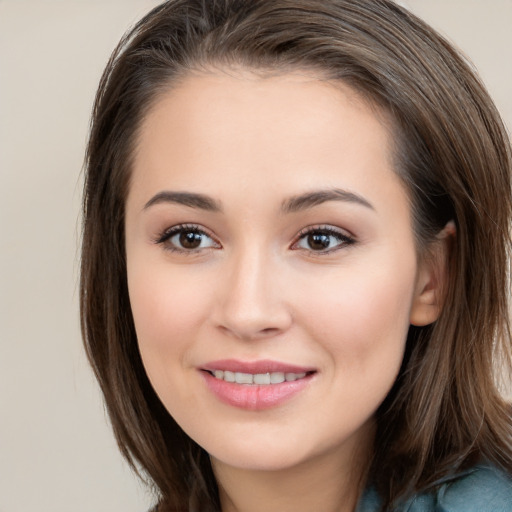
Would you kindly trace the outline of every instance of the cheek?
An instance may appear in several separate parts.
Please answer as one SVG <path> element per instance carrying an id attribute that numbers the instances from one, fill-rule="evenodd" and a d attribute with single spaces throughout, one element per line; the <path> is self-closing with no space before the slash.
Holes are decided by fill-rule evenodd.
<path id="1" fill-rule="evenodd" d="M 186 272 L 172 272 L 167 265 L 155 264 L 128 268 L 128 277 L 130 300 L 141 357 L 147 376 L 159 398 L 175 419 L 186 418 L 193 424 L 198 421 L 196 417 L 200 410 L 197 404 L 197 397 L 192 387 L 188 386 L 186 376 L 195 372 L 192 362 L 191 354 L 194 343 L 204 319 L 203 311 L 208 311 L 207 298 L 204 294 L 200 294 L 193 276 L 186 277 Z"/>
<path id="2" fill-rule="evenodd" d="M 186 278 L 186 272 L 171 272 L 168 265 L 160 265 L 156 263 L 152 265 L 137 266 L 137 261 L 128 264 L 128 280 L 130 300 L 140 352 L 149 377 L 152 381 L 159 375 L 171 373 L 177 365 L 186 364 L 188 345 L 202 323 L 202 312 L 208 309 L 204 303 L 207 299 L 206 295 L 198 293 L 200 283 L 196 283 L 193 277 Z"/>
<path id="3" fill-rule="evenodd" d="M 308 294 L 303 294 L 304 299 L 301 306 L 304 324 L 309 326 L 312 336 L 322 345 L 335 361 L 336 365 L 351 374 L 369 375 L 373 372 L 382 371 L 395 375 L 401 364 L 409 322 L 410 311 L 415 279 L 415 266 L 414 257 L 400 264 L 386 264 L 381 258 L 380 265 L 366 265 L 362 260 L 358 269 L 351 266 L 332 273 L 327 279 L 316 282 Z"/>

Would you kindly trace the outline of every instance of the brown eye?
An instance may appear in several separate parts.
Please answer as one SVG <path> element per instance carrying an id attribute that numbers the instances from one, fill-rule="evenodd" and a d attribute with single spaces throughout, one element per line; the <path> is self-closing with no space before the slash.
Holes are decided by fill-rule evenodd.
<path id="1" fill-rule="evenodd" d="M 194 249 L 198 248 L 201 244 L 204 235 L 198 232 L 192 231 L 184 231 L 179 234 L 179 243 L 183 249 Z"/>
<path id="2" fill-rule="evenodd" d="M 355 243 L 355 240 L 334 228 L 319 228 L 317 229 L 311 229 L 303 233 L 299 240 L 294 244 L 293 249 L 300 249 L 320 253 L 329 253 L 335 250 Z"/>
<path id="3" fill-rule="evenodd" d="M 307 244 L 309 248 L 316 251 L 320 251 L 325 250 L 329 248 L 331 244 L 331 240 L 332 236 L 326 234 L 312 233 L 307 236 Z"/>
<path id="4" fill-rule="evenodd" d="M 209 248 L 220 248 L 219 244 L 214 240 L 208 234 L 198 227 L 192 226 L 176 226 L 166 231 L 156 242 L 162 245 L 166 250 L 180 252 L 194 252 Z"/>

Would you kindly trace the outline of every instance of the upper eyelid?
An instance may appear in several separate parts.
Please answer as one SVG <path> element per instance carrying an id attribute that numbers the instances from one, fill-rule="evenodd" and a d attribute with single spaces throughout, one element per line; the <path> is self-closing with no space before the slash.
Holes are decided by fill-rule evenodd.
<path id="1" fill-rule="evenodd" d="M 356 237 L 346 230 L 330 225 L 317 225 L 315 226 L 309 226 L 301 230 L 292 243 L 290 247 L 293 250 L 300 250 L 301 248 L 293 248 L 298 245 L 301 240 L 311 233 L 320 232 L 328 233 L 332 236 L 339 236 L 341 243 L 335 247 L 327 249 L 323 251 L 316 251 L 310 250 L 311 254 L 319 257 L 323 255 L 331 254 L 344 247 L 349 247 L 353 245 L 357 242 Z"/>
<path id="2" fill-rule="evenodd" d="M 322 224 L 318 225 L 314 225 L 305 227 L 300 230 L 296 237 L 297 240 L 308 234 L 312 232 L 322 232 L 322 231 L 326 232 L 340 235 L 342 237 L 351 239 L 355 241 L 356 239 L 355 235 L 348 230 L 331 225 L 327 224 Z"/>
<path id="3" fill-rule="evenodd" d="M 220 244 L 217 238 L 206 228 L 198 224 L 192 224 L 187 223 L 183 224 L 177 224 L 165 229 L 157 234 L 157 235 L 154 239 L 154 243 L 162 243 L 181 231 L 195 231 L 204 234 L 213 240 L 217 243 Z"/>

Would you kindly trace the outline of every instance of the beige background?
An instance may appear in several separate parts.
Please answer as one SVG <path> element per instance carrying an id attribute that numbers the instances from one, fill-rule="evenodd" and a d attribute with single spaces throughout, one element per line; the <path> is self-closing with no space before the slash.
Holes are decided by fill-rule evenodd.
<path id="1" fill-rule="evenodd" d="M 77 313 L 78 219 L 81 186 L 80 173 L 91 103 L 99 77 L 109 53 L 125 29 L 157 2 L 152 0 L 0 0 L 0 445 L 0 512 L 145 512 L 152 498 L 138 483 L 119 457 L 106 420 L 99 393 L 82 354 Z M 434 25 L 459 46 L 476 64 L 510 127 L 512 123 L 512 0 L 410 0 L 402 2 Z"/>

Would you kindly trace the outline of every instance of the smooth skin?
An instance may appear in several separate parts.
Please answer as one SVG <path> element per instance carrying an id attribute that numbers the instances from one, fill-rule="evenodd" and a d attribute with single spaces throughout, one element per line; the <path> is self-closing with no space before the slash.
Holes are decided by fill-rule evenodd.
<path id="1" fill-rule="evenodd" d="M 147 374 L 163 404 L 188 435 L 210 453 L 224 512 L 298 511 L 354 511 L 360 493 L 374 436 L 374 414 L 393 384 L 401 365 L 409 324 L 427 325 L 439 315 L 445 244 L 438 244 L 438 257 L 421 258 L 416 251 L 408 193 L 393 168 L 393 135 L 386 115 L 343 84 L 324 81 L 307 72 L 265 77 L 246 70 L 219 70 L 191 73 L 157 100 L 141 126 L 126 209 L 126 245 L 129 291 L 140 350 Z M 221 358 L 248 361 L 268 359 L 316 369 L 307 387 L 281 405 L 261 411 L 250 411 L 223 403 L 206 387 L 200 367 Z"/>

